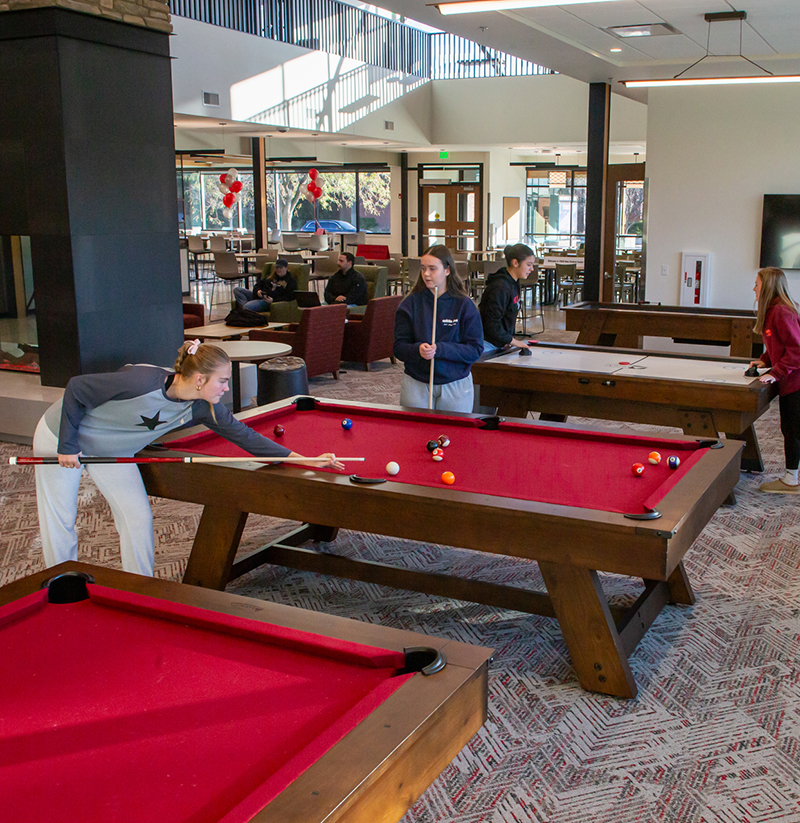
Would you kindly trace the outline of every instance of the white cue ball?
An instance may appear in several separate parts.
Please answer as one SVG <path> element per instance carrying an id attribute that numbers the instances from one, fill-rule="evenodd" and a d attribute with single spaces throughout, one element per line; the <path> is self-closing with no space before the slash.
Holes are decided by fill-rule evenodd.
<path id="1" fill-rule="evenodd" d="M 398 474 L 400 470 L 399 464 L 395 462 L 389 462 L 386 466 L 386 473 L 393 476 Z"/>

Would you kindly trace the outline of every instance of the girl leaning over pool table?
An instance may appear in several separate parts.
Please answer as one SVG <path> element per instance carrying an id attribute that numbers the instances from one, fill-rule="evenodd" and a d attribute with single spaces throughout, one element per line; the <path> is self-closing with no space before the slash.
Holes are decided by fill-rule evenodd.
<path id="1" fill-rule="evenodd" d="M 116 372 L 75 377 L 68 382 L 63 398 L 48 409 L 38 423 L 33 440 L 34 455 L 42 457 L 58 456 L 59 464 L 35 467 L 38 512 L 45 562 L 48 567 L 67 560 L 77 560 L 76 516 L 81 470 L 80 455 L 104 457 L 130 457 L 165 433 L 182 426 L 201 423 L 253 455 L 269 457 L 302 457 L 262 436 L 234 417 L 220 401 L 227 389 L 231 373 L 231 361 L 222 349 L 196 340 L 182 345 L 173 370 L 150 365 L 128 365 Z M 154 562 L 154 539 L 151 510 L 140 473 L 136 464 L 87 464 L 86 470 L 110 505 L 120 540 L 123 570 L 152 577 Z M 312 464 L 343 469 L 333 454 L 328 453 L 307 460 Z"/>

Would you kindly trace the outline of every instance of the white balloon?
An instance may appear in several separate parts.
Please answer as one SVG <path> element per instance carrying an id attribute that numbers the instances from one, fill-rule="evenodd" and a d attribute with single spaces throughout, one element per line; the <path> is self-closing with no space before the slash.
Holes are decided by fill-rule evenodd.
<path id="1" fill-rule="evenodd" d="M 316 179 L 316 185 L 320 187 L 321 189 L 325 185 L 327 181 L 326 180 L 322 175 L 318 175 Z"/>
<path id="2" fill-rule="evenodd" d="M 229 186 L 223 183 L 220 183 L 218 187 L 220 192 L 223 194 L 227 194 L 230 190 Z"/>
<path id="3" fill-rule="evenodd" d="M 236 168 L 233 168 L 229 169 L 227 174 L 232 177 L 235 182 L 238 178 L 238 172 Z"/>
<path id="4" fill-rule="evenodd" d="M 311 203 L 313 203 L 315 199 L 312 193 L 311 192 L 307 192 L 305 196 L 306 200 Z"/>
<path id="5" fill-rule="evenodd" d="M 233 210 L 229 208 L 224 208 L 222 211 L 223 216 L 227 219 L 230 219 L 233 215 Z"/>

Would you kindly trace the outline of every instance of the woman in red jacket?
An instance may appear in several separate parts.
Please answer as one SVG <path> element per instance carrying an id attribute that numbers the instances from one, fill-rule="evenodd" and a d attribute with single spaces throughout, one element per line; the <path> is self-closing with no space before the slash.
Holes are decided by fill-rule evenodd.
<path id="1" fill-rule="evenodd" d="M 800 463 L 800 319 L 797 305 L 790 297 L 784 272 L 780 268 L 768 267 L 757 272 L 754 290 L 757 300 L 757 318 L 754 331 L 762 334 L 765 348 L 760 360 L 754 361 L 751 365 L 771 369 L 759 378 L 762 383 L 778 382 L 781 429 L 784 438 L 786 470 L 782 478 L 760 485 L 760 491 L 771 493 L 798 494 L 800 483 L 798 479 L 798 467 Z"/>

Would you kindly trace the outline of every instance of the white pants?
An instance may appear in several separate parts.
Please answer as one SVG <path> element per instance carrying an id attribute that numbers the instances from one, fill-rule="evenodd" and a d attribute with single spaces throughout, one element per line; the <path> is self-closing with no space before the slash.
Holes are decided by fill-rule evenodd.
<path id="1" fill-rule="evenodd" d="M 473 380 L 470 373 L 465 378 L 442 385 L 433 385 L 433 409 L 458 412 L 472 412 L 473 408 L 474 394 Z M 400 405 L 416 408 L 428 409 L 428 384 L 414 379 L 407 374 L 403 374 L 400 398 Z"/>
<path id="2" fill-rule="evenodd" d="M 154 563 L 154 539 L 151 508 L 138 467 L 134 464 L 91 464 L 84 467 L 110 505 L 120 539 L 122 566 L 125 571 L 152 576 Z M 35 467 L 38 512 L 45 563 L 49 567 L 68 560 L 77 560 L 78 542 L 75 526 L 77 514 L 78 490 L 83 470 L 49 465 Z M 34 455 L 41 457 L 57 456 L 58 438 L 49 430 L 43 417 L 37 426 L 33 441 Z"/>

